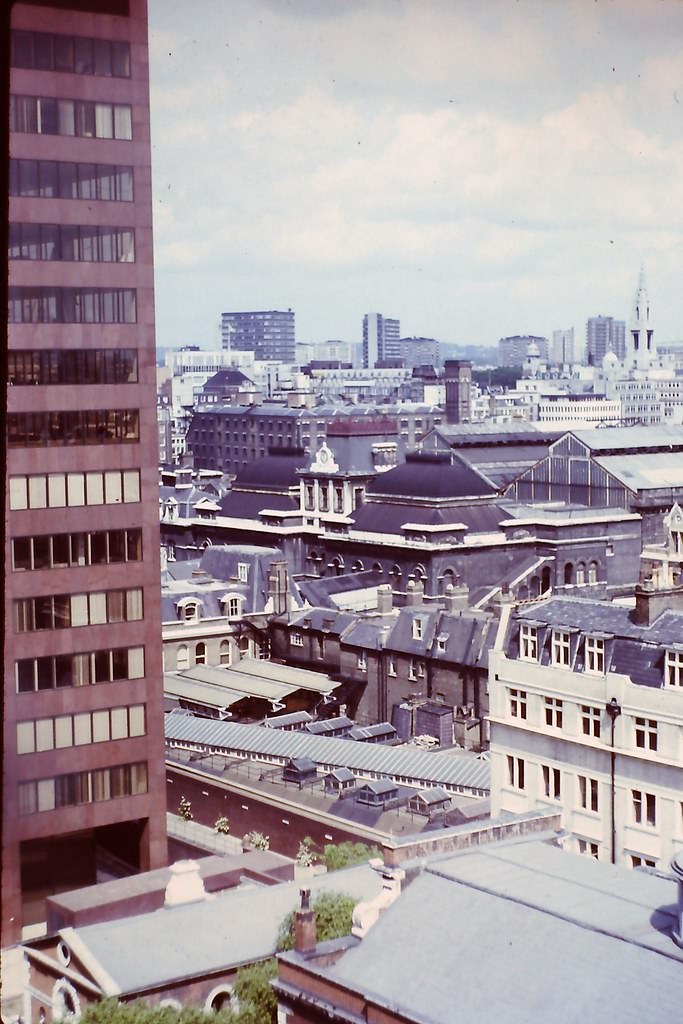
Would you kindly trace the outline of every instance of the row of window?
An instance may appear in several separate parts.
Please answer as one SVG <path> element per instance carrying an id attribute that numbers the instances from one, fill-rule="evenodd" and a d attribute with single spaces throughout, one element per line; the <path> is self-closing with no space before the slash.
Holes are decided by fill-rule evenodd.
<path id="1" fill-rule="evenodd" d="M 119 201 L 133 201 L 133 171 L 132 166 L 63 161 L 12 158 L 10 162 L 10 196 Z"/>
<path id="2" fill-rule="evenodd" d="M 106 226 L 22 223 L 11 223 L 9 229 L 9 258 L 26 260 L 104 262 L 135 262 L 135 239 L 133 229 Z"/>
<path id="3" fill-rule="evenodd" d="M 634 824 L 656 827 L 657 821 L 657 795 L 638 789 L 632 789 L 630 793 L 632 818 Z M 578 775 L 576 779 L 578 790 L 578 805 L 582 809 L 597 813 L 600 809 L 600 783 L 598 779 L 590 776 Z M 546 797 L 553 800 L 561 800 L 561 773 L 559 768 L 553 766 L 540 764 L 542 787 Z M 525 790 L 527 784 L 525 759 L 507 754 L 507 782 L 510 787 L 520 790 Z"/>
<path id="4" fill-rule="evenodd" d="M 15 663 L 15 676 L 17 693 L 23 693 L 89 685 L 112 681 L 144 678 L 145 671 L 144 647 L 103 649 L 95 651 L 21 659 Z"/>
<path id="5" fill-rule="evenodd" d="M 12 539 L 12 569 L 19 571 L 142 561 L 142 530 L 137 528 L 129 529 L 20 537 Z"/>
<path id="6" fill-rule="evenodd" d="M 71 715 L 67 715 L 17 722 L 17 754 L 24 754 L 142 736 L 146 734 L 145 704 L 103 709 Z"/>
<path id="7" fill-rule="evenodd" d="M 44 412 L 9 413 L 7 417 L 8 447 L 49 446 L 134 443 L 139 441 L 139 411 L 135 409 L 96 409 Z"/>
<path id="8" fill-rule="evenodd" d="M 10 61 L 12 67 L 111 77 L 129 78 L 131 74 L 130 43 L 123 41 L 23 30 L 12 30 L 10 40 Z"/>
<path id="9" fill-rule="evenodd" d="M 23 96 L 11 95 L 10 100 L 10 132 L 124 140 L 132 140 L 132 111 L 130 105 L 86 100 L 75 100 L 49 97 Z"/>
<path id="10" fill-rule="evenodd" d="M 9 504 L 12 511 L 32 509 L 95 506 L 126 503 L 136 503 L 140 501 L 140 471 L 136 469 L 126 470 L 116 470 L 26 475 L 14 475 L 9 478 Z"/>
<path id="11" fill-rule="evenodd" d="M 656 720 L 637 716 L 633 718 L 636 748 L 657 752 L 658 746 L 658 724 Z M 581 704 L 579 710 L 581 730 L 584 735 L 597 739 L 601 738 L 602 722 L 605 709 L 597 706 Z M 549 728 L 563 729 L 563 699 L 545 696 L 544 702 L 545 723 Z M 512 687 L 509 691 L 509 709 L 511 717 L 526 721 L 528 708 L 528 695 L 526 691 Z"/>
<path id="12" fill-rule="evenodd" d="M 84 771 L 20 783 L 18 788 L 19 802 L 19 812 L 22 816 L 55 809 L 147 793 L 148 789 L 147 762 L 138 762 L 89 771 Z"/>
<path id="13" fill-rule="evenodd" d="M 48 595 L 18 599 L 13 602 L 15 631 L 20 633 L 110 623 L 118 623 L 141 620 L 143 616 L 143 592 L 141 588 L 132 588 L 76 594 Z"/>
<path id="14" fill-rule="evenodd" d="M 8 290 L 8 321 L 12 323 L 136 323 L 136 289 L 53 287 L 37 287 L 11 286 Z"/>
<path id="15" fill-rule="evenodd" d="M 593 674 L 604 674 L 606 670 L 606 638 L 601 635 L 586 635 L 579 638 L 577 630 L 553 629 L 551 633 L 550 648 L 550 662 L 553 666 L 571 668 L 576 661 L 578 647 L 582 644 L 583 665 L 586 672 Z M 528 623 L 521 623 L 519 631 L 519 655 L 522 660 L 538 662 L 540 653 L 538 626 Z M 665 651 L 664 681 L 666 686 L 679 687 L 683 686 L 683 650 L 669 649 Z"/>
<path id="16" fill-rule="evenodd" d="M 14 386 L 37 385 L 73 385 L 138 383 L 138 354 L 136 349 L 54 349 L 14 350 L 7 353 L 8 382 Z"/>

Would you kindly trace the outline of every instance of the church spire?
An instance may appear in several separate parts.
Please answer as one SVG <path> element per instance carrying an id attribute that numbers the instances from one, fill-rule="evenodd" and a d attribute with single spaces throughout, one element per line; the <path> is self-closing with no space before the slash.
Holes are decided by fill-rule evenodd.
<path id="1" fill-rule="evenodd" d="M 641 265 L 636 293 L 634 299 L 627 342 L 627 364 L 629 368 L 641 369 L 646 370 L 656 357 L 656 350 L 654 342 L 654 331 L 651 316 L 649 295 L 647 289 L 644 267 Z"/>

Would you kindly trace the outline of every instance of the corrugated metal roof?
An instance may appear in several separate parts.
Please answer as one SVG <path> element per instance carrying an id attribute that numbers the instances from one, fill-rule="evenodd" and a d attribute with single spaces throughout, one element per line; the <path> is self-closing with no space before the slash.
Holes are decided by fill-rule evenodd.
<path id="1" fill-rule="evenodd" d="M 293 757 L 310 756 L 317 764 L 329 768 L 344 766 L 361 775 L 372 773 L 394 778 L 402 777 L 416 783 L 430 783 L 488 792 L 490 788 L 490 766 L 468 754 L 434 756 L 428 752 L 413 748 L 391 748 L 376 744 L 359 743 L 352 740 L 265 729 L 260 726 L 166 715 L 166 741 L 177 747 L 204 749 L 208 752 L 240 752 L 244 755 L 285 761 Z"/>
<path id="2" fill-rule="evenodd" d="M 228 670 L 232 680 L 231 685 L 247 685 L 236 681 L 241 677 L 260 678 L 282 683 L 298 688 L 326 694 L 336 688 L 339 684 L 323 673 L 268 661 L 249 659 L 242 659 Z"/>
<path id="3" fill-rule="evenodd" d="M 683 453 L 678 452 L 657 452 L 599 456 L 593 460 L 617 479 L 631 491 L 636 491 L 657 488 L 683 487 Z"/>

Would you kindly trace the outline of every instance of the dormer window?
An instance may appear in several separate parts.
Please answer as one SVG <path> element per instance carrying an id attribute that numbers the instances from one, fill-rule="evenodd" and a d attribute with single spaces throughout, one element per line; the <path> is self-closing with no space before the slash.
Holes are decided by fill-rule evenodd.
<path id="1" fill-rule="evenodd" d="M 605 642 L 603 637 L 590 636 L 586 636 L 585 641 L 585 668 L 586 672 L 594 674 L 604 674 L 605 670 Z"/>
<path id="2" fill-rule="evenodd" d="M 237 568 L 237 576 L 239 581 L 244 583 L 248 582 L 249 564 L 247 563 L 239 562 Z"/>
<path id="3" fill-rule="evenodd" d="M 225 616 L 231 619 L 240 617 L 242 613 L 242 608 L 244 601 L 243 595 L 231 594 L 227 594 L 222 598 L 221 602 Z"/>
<path id="4" fill-rule="evenodd" d="M 446 650 L 448 636 L 444 634 L 440 634 L 437 638 L 437 649 L 439 653 L 444 653 Z"/>
<path id="5" fill-rule="evenodd" d="M 299 632 L 293 632 L 291 635 L 291 646 L 304 647 L 304 641 L 303 634 Z"/>
<path id="6" fill-rule="evenodd" d="M 552 635 L 551 649 L 552 655 L 552 664 L 558 666 L 570 666 L 570 633 L 564 630 L 553 630 Z"/>
<path id="7" fill-rule="evenodd" d="M 186 598 L 178 602 L 178 615 L 181 620 L 187 623 L 198 622 L 200 617 L 200 602 L 191 598 Z"/>
<path id="8" fill-rule="evenodd" d="M 520 628 L 519 640 L 520 656 L 521 660 L 534 661 L 538 661 L 538 635 L 536 626 L 526 623 L 521 623 Z"/>
<path id="9" fill-rule="evenodd" d="M 671 687 L 683 687 L 683 650 L 668 649 L 665 654 L 665 673 L 664 675 L 665 685 Z"/>
<path id="10" fill-rule="evenodd" d="M 421 618 L 417 617 L 413 619 L 412 626 L 412 635 L 413 639 L 419 640 L 423 640 L 423 622 Z"/>

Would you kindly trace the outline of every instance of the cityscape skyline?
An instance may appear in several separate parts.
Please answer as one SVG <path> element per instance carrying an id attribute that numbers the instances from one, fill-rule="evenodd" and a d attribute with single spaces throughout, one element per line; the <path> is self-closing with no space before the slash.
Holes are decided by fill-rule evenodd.
<path id="1" fill-rule="evenodd" d="M 347 3 L 203 2 L 200 16 L 181 4 L 150 2 L 151 78 L 158 343 L 161 347 L 217 345 L 222 309 L 295 309 L 300 340 L 361 339 L 363 313 L 379 311 L 401 319 L 403 333 L 437 337 L 445 343 L 491 345 L 510 333 L 550 335 L 554 329 L 582 329 L 590 315 L 627 319 L 642 263 L 646 270 L 660 343 L 683 337 L 683 312 L 677 277 L 681 251 L 683 145 L 680 138 L 682 74 L 676 51 L 683 9 L 673 2 L 601 5 L 576 0 L 564 5 L 517 4 Z"/>

